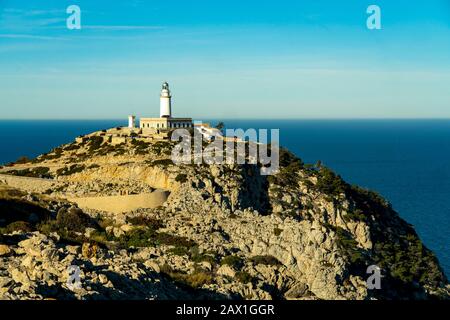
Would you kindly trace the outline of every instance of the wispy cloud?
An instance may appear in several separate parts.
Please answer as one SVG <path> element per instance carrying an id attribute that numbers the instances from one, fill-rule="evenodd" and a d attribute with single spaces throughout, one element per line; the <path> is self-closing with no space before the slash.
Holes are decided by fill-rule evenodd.
<path id="1" fill-rule="evenodd" d="M 54 9 L 40 10 L 34 9 L 28 10 L 13 8 L 6 8 L 2 10 L 1 9 L 2 13 L 10 14 L 14 14 L 28 16 L 51 15 L 64 13 L 65 11 L 61 9 Z"/>
<path id="2" fill-rule="evenodd" d="M 65 38 L 61 37 L 44 36 L 27 34 L 0 34 L 0 38 L 15 39 L 25 39 L 44 40 L 65 40 Z"/>
<path id="3" fill-rule="evenodd" d="M 164 27 L 162 26 L 148 26 L 128 25 L 90 25 L 84 26 L 83 24 L 82 29 L 84 29 L 103 30 L 118 31 L 139 30 L 157 30 L 164 29 Z"/>
<path id="4" fill-rule="evenodd" d="M 51 26 L 57 24 L 62 24 L 67 19 L 64 15 L 64 11 L 60 10 L 53 9 L 45 10 L 27 10 L 11 8 L 7 8 L 0 11 L 0 29 L 12 31 L 26 32 L 26 30 L 31 30 L 38 27 L 44 27 Z"/>

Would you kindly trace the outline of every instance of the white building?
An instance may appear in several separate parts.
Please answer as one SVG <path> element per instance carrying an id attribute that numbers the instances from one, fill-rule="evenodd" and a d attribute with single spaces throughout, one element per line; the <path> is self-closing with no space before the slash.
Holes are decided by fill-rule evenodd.
<path id="1" fill-rule="evenodd" d="M 164 82 L 162 86 L 160 97 L 160 118 L 140 118 L 140 128 L 144 131 L 151 129 L 154 130 L 168 130 L 176 128 L 189 128 L 193 127 L 192 118 L 176 118 L 172 117 L 171 102 L 171 98 L 172 98 L 168 83 Z"/>

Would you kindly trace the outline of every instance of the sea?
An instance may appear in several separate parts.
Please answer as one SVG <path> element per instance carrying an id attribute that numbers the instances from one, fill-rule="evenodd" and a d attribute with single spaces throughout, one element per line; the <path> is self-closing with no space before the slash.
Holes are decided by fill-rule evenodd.
<path id="1" fill-rule="evenodd" d="M 319 160 L 343 177 L 346 181 L 378 192 L 390 202 L 401 217 L 413 225 L 426 246 L 435 252 L 447 276 L 450 274 L 450 120 L 247 120 L 221 119 L 227 128 L 279 129 L 280 144 L 292 151 L 306 163 L 315 163 Z M 75 137 L 95 131 L 108 128 L 127 125 L 127 119 L 122 120 L 0 120 L 0 163 L 11 162 L 22 156 L 33 157 L 48 151 L 56 146 L 73 141 Z M 204 120 L 213 124 L 219 122 L 214 119 Z"/>

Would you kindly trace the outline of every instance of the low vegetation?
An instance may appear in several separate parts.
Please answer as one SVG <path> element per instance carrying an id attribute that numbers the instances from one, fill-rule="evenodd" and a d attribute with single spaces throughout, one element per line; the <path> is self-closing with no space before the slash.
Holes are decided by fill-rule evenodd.
<path id="1" fill-rule="evenodd" d="M 169 166 L 173 165 L 173 161 L 170 159 L 156 159 L 158 160 L 146 161 L 146 164 L 153 167 L 155 166 L 159 166 L 165 168 Z"/>
<path id="2" fill-rule="evenodd" d="M 222 264 L 220 265 L 228 265 L 234 268 L 235 269 L 239 269 L 243 267 L 244 263 L 243 259 L 237 256 L 233 255 L 230 255 L 223 258 L 222 259 L 220 263 Z"/>
<path id="3" fill-rule="evenodd" d="M 214 277 L 213 273 L 202 269 L 198 268 L 193 272 L 189 274 L 183 272 L 177 271 L 170 267 L 170 266 L 166 264 L 161 267 L 161 273 L 170 279 L 179 284 L 190 288 L 197 289 L 202 287 L 206 285 L 214 283 Z"/>
<path id="4" fill-rule="evenodd" d="M 303 161 L 291 152 L 284 148 L 280 148 L 279 153 L 279 161 L 280 169 L 278 173 L 274 175 L 268 177 L 269 183 L 284 186 L 297 186 L 298 182 L 298 175 L 299 171 L 303 168 Z"/>
<path id="5" fill-rule="evenodd" d="M 149 143 L 135 139 L 131 141 L 132 147 L 133 145 L 135 149 L 135 153 L 138 155 L 145 155 L 149 153 L 150 143 Z"/>
<path id="6" fill-rule="evenodd" d="M 61 158 L 63 154 L 63 150 L 61 147 L 57 147 L 50 152 L 46 154 L 44 154 L 37 158 L 36 162 L 40 162 L 54 160 L 59 159 Z"/>
<path id="7" fill-rule="evenodd" d="M 50 169 L 47 167 L 37 167 L 33 168 L 29 168 L 20 170 L 11 170 L 6 172 L 6 173 L 11 175 L 27 177 L 40 178 L 45 178 L 49 179 L 53 178 L 52 174 L 50 173 Z"/>
<path id="8" fill-rule="evenodd" d="M 0 228 L 0 234 L 10 234 L 17 231 L 26 232 L 31 232 L 35 230 L 35 229 L 29 222 L 21 221 L 16 221 L 9 224 L 5 227 L 4 228 Z"/>
<path id="9" fill-rule="evenodd" d="M 0 233 L 5 234 L 20 230 L 27 231 L 34 230 L 37 223 L 51 218 L 51 213 L 38 202 L 32 202 L 24 199 L 25 194 L 19 190 L 8 188 L 0 187 Z"/>
<path id="10" fill-rule="evenodd" d="M 68 167 L 64 167 L 57 170 L 56 173 L 59 176 L 67 176 L 82 172 L 83 171 L 87 168 L 84 165 L 74 164 Z"/>
<path id="11" fill-rule="evenodd" d="M 48 235 L 55 232 L 60 236 L 62 241 L 78 243 L 80 244 L 89 241 L 84 235 L 85 228 L 99 228 L 98 224 L 94 222 L 91 218 L 80 209 L 76 208 L 61 208 L 58 212 L 56 219 L 48 219 L 37 225 L 37 229 L 43 233 Z"/>
<path id="12" fill-rule="evenodd" d="M 104 138 L 100 136 L 91 136 L 86 142 L 88 146 L 88 151 L 91 153 L 99 149 L 103 143 L 104 142 Z"/>
<path id="13" fill-rule="evenodd" d="M 248 272 L 244 271 L 237 271 L 235 275 L 236 280 L 244 284 L 249 283 L 253 283 L 255 280 Z"/>
<path id="14" fill-rule="evenodd" d="M 176 182 L 185 183 L 187 180 L 187 175 L 185 174 L 178 174 L 175 179 Z"/>
<path id="15" fill-rule="evenodd" d="M 150 148 L 152 153 L 159 156 L 166 155 L 171 155 L 172 149 L 172 144 L 168 141 L 158 141 L 152 144 L 151 143 L 151 148 Z"/>
<path id="16" fill-rule="evenodd" d="M 274 228 L 274 235 L 276 236 L 280 236 L 280 235 L 283 231 L 283 230 L 278 228 Z"/>
<path id="17" fill-rule="evenodd" d="M 26 164 L 31 162 L 33 161 L 29 158 L 25 156 L 23 156 L 19 158 L 13 163 L 18 164 Z"/>
<path id="18" fill-rule="evenodd" d="M 269 255 L 257 255 L 259 256 L 254 256 L 250 258 L 250 260 L 254 265 L 263 264 L 261 265 L 274 266 L 280 266 L 282 265 L 281 262 L 274 257 Z"/>
<path id="19" fill-rule="evenodd" d="M 364 256 L 364 250 L 360 249 L 357 242 L 353 237 L 351 233 L 347 231 L 340 227 L 335 226 L 330 224 L 324 224 L 327 228 L 335 232 L 337 244 L 343 254 L 347 257 L 349 262 L 351 266 L 351 272 L 354 274 L 362 274 L 366 271 L 364 269 L 366 266 L 366 260 Z"/>
<path id="20" fill-rule="evenodd" d="M 315 187 L 319 192 L 332 196 L 338 196 L 346 191 L 349 187 L 347 183 L 338 175 L 336 175 L 333 171 L 326 167 L 321 166 L 317 172 L 316 176 L 317 180 Z"/>

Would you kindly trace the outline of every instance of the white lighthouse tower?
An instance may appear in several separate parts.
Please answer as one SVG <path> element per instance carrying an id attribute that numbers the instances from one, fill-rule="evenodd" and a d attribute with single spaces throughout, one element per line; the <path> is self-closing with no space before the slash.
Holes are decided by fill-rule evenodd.
<path id="1" fill-rule="evenodd" d="M 164 82 L 162 86 L 160 97 L 160 118 L 140 118 L 140 123 L 139 127 L 141 128 L 144 135 L 150 135 L 164 131 L 180 128 L 192 128 L 193 126 L 192 118 L 172 117 L 171 102 L 171 94 L 168 83 Z"/>
<path id="2" fill-rule="evenodd" d="M 129 115 L 128 120 L 128 128 L 133 129 L 135 128 L 135 121 L 136 117 L 133 115 Z"/>
<path id="3" fill-rule="evenodd" d="M 171 118 L 171 94 L 169 89 L 169 85 L 167 82 L 163 82 L 160 98 L 160 118 Z"/>

